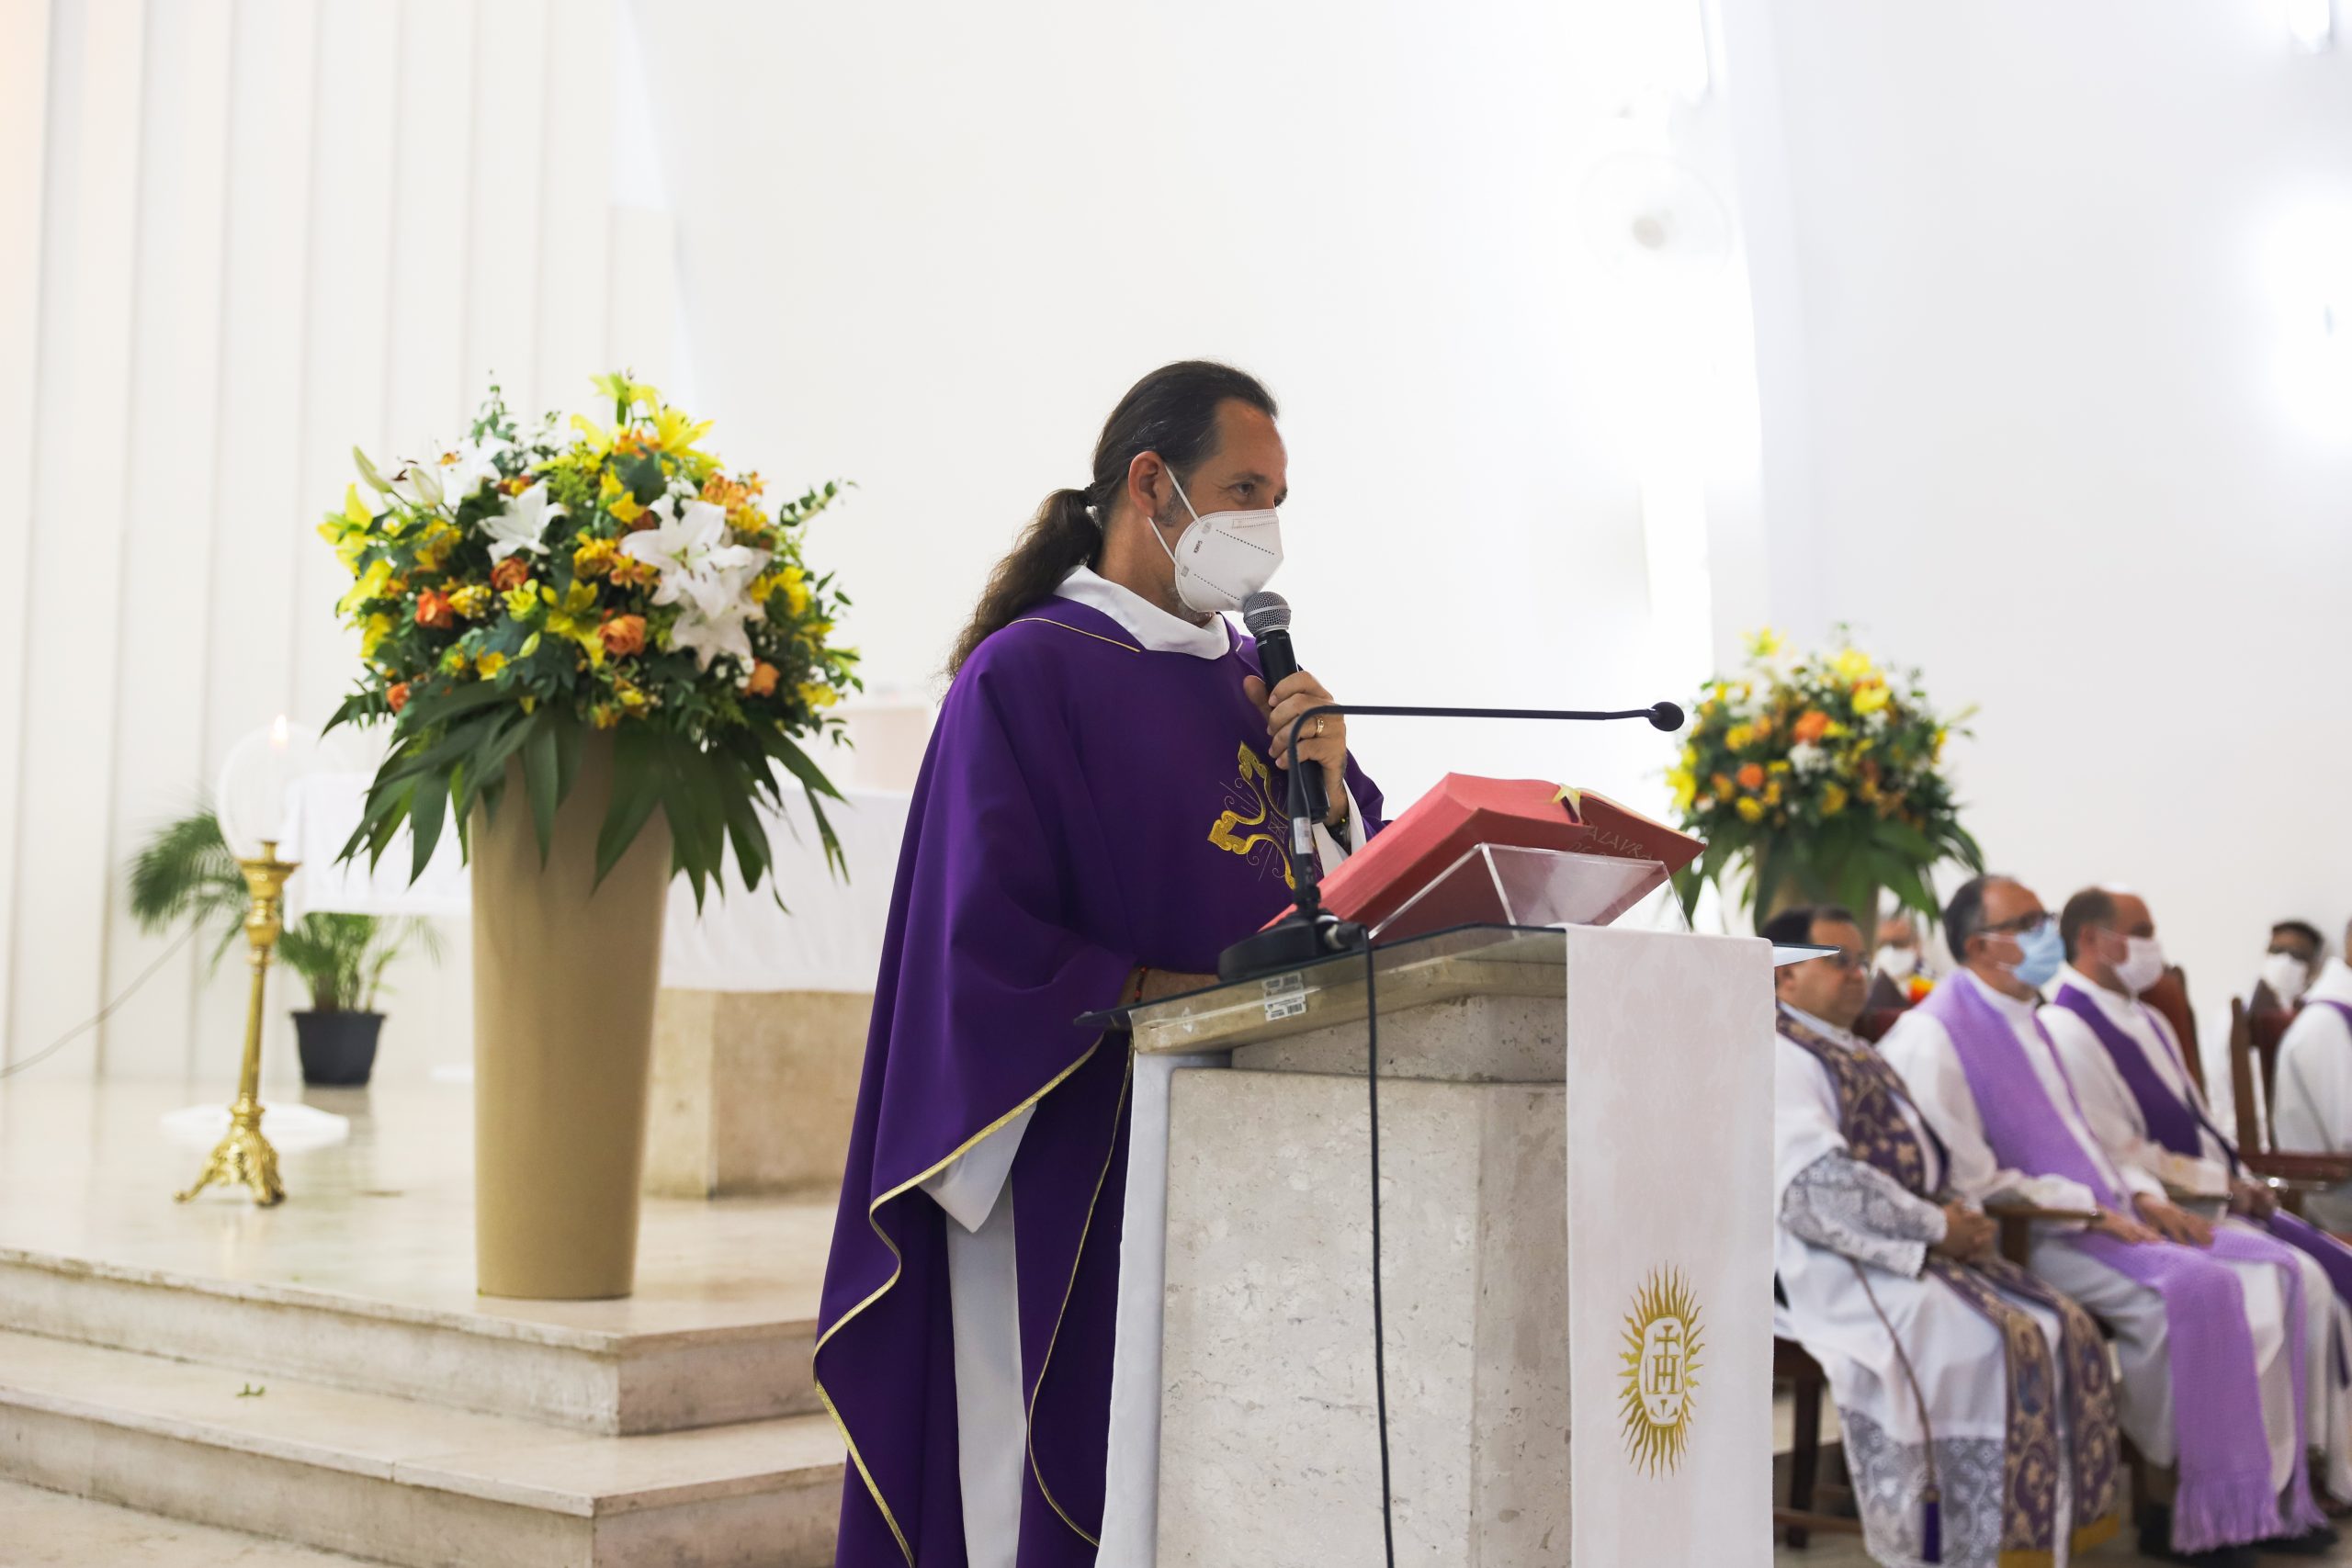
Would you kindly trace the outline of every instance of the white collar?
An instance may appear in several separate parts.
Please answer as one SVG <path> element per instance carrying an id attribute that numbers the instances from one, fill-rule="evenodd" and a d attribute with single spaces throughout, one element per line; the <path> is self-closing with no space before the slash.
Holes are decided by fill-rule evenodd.
<path id="1" fill-rule="evenodd" d="M 2093 998 L 2107 1010 L 2127 1017 L 2136 1013 L 2138 998 L 2115 988 L 2101 986 L 2069 964 L 2062 966 L 2054 986 L 2061 989 L 2069 985 Z"/>
<path id="2" fill-rule="evenodd" d="M 2035 1001 L 2013 998 L 1995 988 L 1969 969 L 1963 967 L 1956 972 L 1956 977 L 1974 986 L 1980 993 L 2015 1024 L 2031 1020 L 2036 1005 Z"/>
<path id="3" fill-rule="evenodd" d="M 1166 612 L 1124 586 L 1114 583 L 1081 565 L 1070 572 L 1056 589 L 1059 596 L 1099 611 L 1121 626 L 1147 650 L 1187 654 L 1207 660 L 1223 658 L 1233 645 L 1224 618 L 1213 615 L 1205 625 L 1195 625 Z"/>
<path id="4" fill-rule="evenodd" d="M 2352 970 L 2340 956 L 2331 953 L 2317 976 L 2307 989 L 2302 999 L 2314 999 L 2352 1003 Z"/>
<path id="5" fill-rule="evenodd" d="M 1786 1013 L 1809 1028 L 1838 1043 L 1853 1048 L 1866 1048 L 1866 1043 L 1849 1030 L 1841 1028 L 1794 1006 L 1783 1002 L 1779 1005 Z"/>

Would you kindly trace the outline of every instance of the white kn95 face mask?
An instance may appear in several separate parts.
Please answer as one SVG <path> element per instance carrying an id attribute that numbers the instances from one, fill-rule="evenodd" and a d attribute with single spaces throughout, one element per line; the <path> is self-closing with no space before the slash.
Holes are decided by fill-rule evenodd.
<path id="1" fill-rule="evenodd" d="M 1278 512 L 1272 508 L 1197 513 L 1171 468 L 1168 476 L 1193 519 L 1171 547 L 1156 524 L 1149 525 L 1175 567 L 1175 587 L 1180 602 L 1198 615 L 1239 611 L 1248 596 L 1265 588 L 1283 562 L 1283 549 Z"/>

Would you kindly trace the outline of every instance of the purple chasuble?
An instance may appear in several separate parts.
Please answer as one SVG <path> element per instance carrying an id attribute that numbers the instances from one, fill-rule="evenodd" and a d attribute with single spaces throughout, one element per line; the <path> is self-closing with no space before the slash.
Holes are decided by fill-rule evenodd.
<path id="1" fill-rule="evenodd" d="M 2081 1018 L 2107 1051 L 2139 1106 L 2150 1137 L 2170 1151 L 2192 1158 L 2203 1158 L 2199 1130 L 2211 1134 L 2234 1174 L 2241 1166 L 2235 1147 L 2192 1100 L 2177 1097 L 2150 1064 L 2139 1041 L 2108 1017 L 2096 999 L 2072 985 L 2061 987 L 2054 1003 Z M 2272 1235 L 2320 1262 L 2339 1299 L 2352 1303 L 2352 1250 L 2297 1216 L 2279 1208 L 2264 1222 Z M 2344 1348 L 2337 1347 L 2335 1373 L 2339 1383 L 2352 1380 Z M 2185 1082 L 2188 1069 L 2176 1052 L 2174 1058 Z M 2158 1038 L 2168 1038 L 2159 1024 Z M 2136 1002 L 2156 1022 L 2154 1013 Z"/>
<path id="2" fill-rule="evenodd" d="M 1116 1004 L 1136 968 L 1212 973 L 1218 952 L 1289 905 L 1282 772 L 1268 766 L 1266 724 L 1241 684 L 1258 667 L 1253 643 L 1230 630 L 1223 658 L 1145 650 L 1114 619 L 1056 597 L 985 640 L 950 687 L 919 777 L 899 862 L 822 1303 L 814 1377 L 850 1448 L 836 1562 L 848 1568 L 960 1568 L 966 1563 L 944 1213 L 919 1186 L 1025 1106 L 1035 1105 L 1009 1178 L 1017 1259 L 1019 1334 L 1030 1429 L 1018 1558 L 1021 1568 L 1092 1564 L 1102 1518 L 1125 1152 L 1126 1040 L 1082 1032 L 1075 1018 Z M 1381 796 L 1351 762 L 1349 783 L 1369 830 L 1380 822 Z"/>
<path id="3" fill-rule="evenodd" d="M 2160 1293 L 2165 1312 L 2180 1480 L 2173 1515 L 2173 1549 L 2188 1553 L 2315 1529 L 2324 1521 L 2312 1499 L 2306 1466 L 2302 1300 L 2299 1267 L 2281 1243 L 2223 1226 L 2205 1250 L 2163 1241 L 2135 1245 L 2090 1232 L 2064 1236 L 2064 1243 Z M 2061 1116 L 2007 1018 L 1965 976 L 1956 975 L 1937 987 L 1918 1010 L 1944 1026 L 1962 1066 L 1990 1147 L 2003 1167 L 2032 1175 L 2053 1175 L 2079 1182 L 2106 1208 L 2125 1209 L 2125 1201 Z M 2270 1483 L 2270 1454 L 2261 1404 L 2259 1372 L 2241 1288 L 2229 1261 L 2265 1261 L 2279 1269 L 2296 1420 L 2296 1458 L 2284 1507 Z M 2038 1018 L 2032 1021 L 2063 1080 L 2064 1071 Z"/>

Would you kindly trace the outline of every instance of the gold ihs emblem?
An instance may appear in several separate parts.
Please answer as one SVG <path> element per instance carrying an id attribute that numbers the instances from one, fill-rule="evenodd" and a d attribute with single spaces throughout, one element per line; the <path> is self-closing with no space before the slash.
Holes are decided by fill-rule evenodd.
<path id="1" fill-rule="evenodd" d="M 1245 742 L 1238 749 L 1238 777 L 1226 785 L 1229 805 L 1210 829 L 1207 839 L 1216 847 L 1243 857 L 1263 871 L 1278 870 L 1288 887 L 1296 891 L 1286 852 L 1289 818 L 1276 804 L 1270 765 Z"/>
<path id="2" fill-rule="evenodd" d="M 1624 1323 L 1624 1348 L 1621 1360 L 1621 1427 L 1632 1463 L 1647 1472 L 1671 1472 L 1679 1466 L 1688 1446 L 1703 1338 L 1696 1298 L 1679 1269 L 1654 1269 L 1638 1292 Z"/>

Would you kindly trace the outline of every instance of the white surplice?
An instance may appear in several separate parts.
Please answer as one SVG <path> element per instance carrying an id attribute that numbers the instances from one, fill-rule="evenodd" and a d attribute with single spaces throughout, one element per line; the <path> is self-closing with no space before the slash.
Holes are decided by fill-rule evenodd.
<path id="1" fill-rule="evenodd" d="M 1909 1197 L 1909 1213 L 1881 1218 L 1908 1197 L 1863 1173 L 1840 1228 L 1871 1239 L 1840 1251 L 1797 1235 L 1789 1225 L 1792 1190 L 1809 1172 L 1817 1180 L 1823 1160 L 1849 1156 L 1832 1080 L 1819 1059 L 1784 1035 L 1775 1041 L 1775 1270 L 1786 1304 L 1776 1308 L 1775 1333 L 1801 1342 L 1827 1375 L 1871 1555 L 1877 1562 L 1908 1568 L 1920 1562 L 1920 1508 L 1927 1475 L 1925 1454 L 1932 1432 L 1943 1519 L 1943 1563 L 1957 1568 L 1995 1562 L 2000 1540 L 2008 1383 L 1986 1369 L 2002 1364 L 2007 1345 L 2001 1333 L 1947 1284 L 1923 1272 L 1931 1235 L 1941 1238 L 1943 1219 L 1937 1203 Z M 2041 1303 L 2010 1296 L 2041 1328 L 2062 1382 L 2065 1370 L 2060 1318 Z M 1901 1111 L 1927 1158 L 1929 1191 L 1941 1190 L 1946 1175 L 1918 1115 L 1906 1104 Z M 2062 1472 L 2056 1523 L 2055 1562 L 2065 1564 L 2071 1521 L 2072 1474 Z M 1869 1050 L 1855 1035 L 1792 1009 L 1805 1025 L 1851 1049 Z M 1915 1396 L 1887 1331 L 1890 1323 L 1919 1385 Z"/>
<path id="2" fill-rule="evenodd" d="M 2037 1224 L 2029 1267 L 2114 1330 L 2121 1376 L 2118 1403 L 2122 1428 L 2150 1464 L 2169 1466 L 2177 1455 L 2166 1320 L 2161 1294 L 2075 1248 L 2064 1238 L 2078 1224 Z M 1939 1021 L 1915 1009 L 1899 1020 L 1880 1045 L 1950 1152 L 1953 1192 L 1975 1203 L 2010 1198 L 2046 1207 L 2088 1209 L 2096 1204 L 2091 1191 L 2071 1179 L 2003 1168 L 1985 1142 L 1984 1123 L 1951 1037 Z M 2269 1264 L 2232 1262 L 2242 1291 L 2257 1366 L 2276 1485 L 2285 1487 L 2299 1461 L 2292 1371 L 2285 1331 L 2286 1301 L 2279 1272 Z M 2093 1168 L 2119 1194 L 2164 1196 L 2162 1180 L 2137 1168 L 2118 1168 L 2076 1111 L 2075 1093 L 2059 1059 L 2035 1026 L 2036 1004 L 2007 997 L 1963 968 L 1939 984 L 1975 986 L 2009 1026 L 2052 1106 Z"/>
<path id="3" fill-rule="evenodd" d="M 2302 1005 L 2282 1037 L 2278 1067 L 2272 1127 L 2277 1147 L 2283 1151 L 2334 1153 L 2352 1152 L 2352 1023 L 2333 1007 L 2312 1005 L 2324 999 L 2352 1003 L 2352 970 L 2340 956 L 2331 954 L 2302 998 Z M 2309 1197 L 2305 1211 L 2312 1222 L 2332 1231 L 2352 1230 L 2352 1182 Z"/>
<path id="4" fill-rule="evenodd" d="M 1011 1568 L 1016 1558 L 1027 1448 L 1027 1416 L 1021 1365 L 1013 1205 L 1006 1184 L 1034 1109 L 1031 1105 L 922 1185 L 955 1223 L 945 1228 L 959 1438 L 959 1469 L 969 1568 Z M 1159 1312 L 1155 1273 L 1148 1303 L 1142 1292 L 1120 1292 L 1113 1384 L 1114 1414 L 1099 1568 L 1146 1568 L 1151 1562 L 1156 1501 Z M 1173 615 L 1081 565 L 1063 581 L 1057 593 L 1108 615 L 1148 651 L 1219 660 L 1235 646 L 1223 616 L 1200 625 Z M 1151 1084 L 1136 1084 L 1138 1101 L 1148 1087 L 1156 1096 L 1159 1121 L 1156 1157 L 1138 1134 L 1131 1151 L 1122 1265 L 1148 1250 L 1148 1270 L 1159 1269 L 1165 1213 L 1165 1112 L 1167 1077 L 1174 1065 L 1208 1065 L 1189 1057 L 1181 1064 L 1149 1063 Z M 1315 829 L 1318 856 L 1327 874 L 1366 840 L 1363 813 L 1347 791 L 1349 845 L 1342 847 L 1327 827 Z"/>
<path id="5" fill-rule="evenodd" d="M 2199 1154 L 2193 1156 L 2170 1150 L 2149 1135 L 2143 1112 L 2109 1051 L 2094 1031 L 2070 1010 L 2052 1004 L 2039 1012 L 2078 1096 L 2086 1123 L 2114 1164 L 2147 1172 L 2189 1198 L 2227 1201 L 2233 1151 L 2222 1143 L 2201 1090 L 2194 1082 L 2173 1029 L 2158 1012 L 2122 992 L 2101 987 L 2070 965 L 2062 970 L 2052 992 L 2069 984 L 2090 998 L 2105 1018 L 2134 1041 L 2165 1089 L 2199 1117 Z M 2309 1436 L 2326 1453 L 2326 1488 L 2338 1498 L 2352 1498 L 2352 1386 L 2340 1376 L 2339 1345 L 2352 1348 L 2352 1314 L 2319 1261 L 2297 1250 L 2305 1295 L 2305 1407 L 2313 1416 Z M 2267 1235 L 2266 1228 L 2231 1218 L 2223 1223 Z"/>

